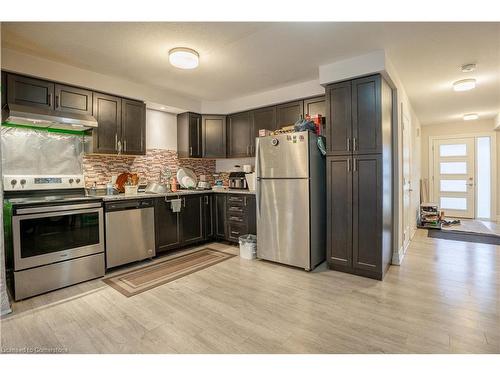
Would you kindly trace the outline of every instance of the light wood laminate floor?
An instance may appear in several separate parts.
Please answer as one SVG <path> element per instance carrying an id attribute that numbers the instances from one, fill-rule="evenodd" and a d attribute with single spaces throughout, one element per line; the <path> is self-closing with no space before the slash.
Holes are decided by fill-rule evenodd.
<path id="1" fill-rule="evenodd" d="M 1 320 L 1 342 L 3 352 L 26 348 L 47 350 L 58 348 L 74 353 L 500 353 L 500 246 L 469 243 L 427 238 L 427 231 L 419 230 L 409 248 L 402 266 L 392 266 L 383 282 L 327 270 L 324 265 L 312 273 L 263 261 L 247 261 L 237 257 L 130 298 L 125 297 L 98 279 L 14 304 L 14 313 Z M 238 249 L 220 244 L 211 244 L 214 248 L 234 252 Z"/>

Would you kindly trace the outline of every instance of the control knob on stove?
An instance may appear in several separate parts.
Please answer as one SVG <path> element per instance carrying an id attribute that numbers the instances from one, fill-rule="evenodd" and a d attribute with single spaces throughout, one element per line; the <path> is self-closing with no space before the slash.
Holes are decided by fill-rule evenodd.
<path id="1" fill-rule="evenodd" d="M 12 179 L 10 182 L 13 188 L 17 183 L 17 180 L 16 179 Z"/>
<path id="2" fill-rule="evenodd" d="M 71 185 L 74 181 L 73 178 L 71 178 L 68 180 Z"/>
<path id="3" fill-rule="evenodd" d="M 21 179 L 20 182 L 20 183 L 23 187 L 26 183 L 26 180 L 25 179 Z"/>
<path id="4" fill-rule="evenodd" d="M 79 184 L 81 180 L 78 178 L 76 180 L 77 185 L 78 184 Z"/>

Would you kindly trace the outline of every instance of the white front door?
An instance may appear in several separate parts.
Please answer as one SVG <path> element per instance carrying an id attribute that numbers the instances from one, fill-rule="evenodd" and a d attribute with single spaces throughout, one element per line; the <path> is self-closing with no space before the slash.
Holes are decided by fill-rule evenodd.
<path id="1" fill-rule="evenodd" d="M 474 204 L 475 202 L 475 191 L 474 187 L 475 179 L 475 141 L 473 136 L 468 138 L 440 139 L 434 140 L 433 147 L 433 193 L 434 202 L 438 204 L 441 210 L 445 212 L 445 217 L 474 218 L 475 212 Z"/>

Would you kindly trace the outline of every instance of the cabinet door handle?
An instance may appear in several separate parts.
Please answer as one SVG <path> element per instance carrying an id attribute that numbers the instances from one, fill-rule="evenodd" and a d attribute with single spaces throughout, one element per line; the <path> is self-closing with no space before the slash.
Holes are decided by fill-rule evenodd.
<path id="1" fill-rule="evenodd" d="M 208 197 L 209 196 L 205 196 L 204 198 L 206 206 L 207 205 L 209 204 Z"/>
<path id="2" fill-rule="evenodd" d="M 357 146 L 356 137 L 354 137 L 353 140 L 353 151 L 356 151 Z"/>
<path id="3" fill-rule="evenodd" d="M 347 172 L 350 172 L 351 168 L 350 167 L 350 163 L 351 159 L 349 157 L 347 160 Z"/>
<path id="4" fill-rule="evenodd" d="M 127 151 L 127 141 L 125 140 L 123 141 L 124 145 L 124 151 Z"/>
<path id="5" fill-rule="evenodd" d="M 189 149 L 189 156 L 192 156 L 192 146 L 190 146 Z"/>
<path id="6" fill-rule="evenodd" d="M 118 142 L 117 133 L 115 133 L 115 151 L 118 151 Z"/>
<path id="7" fill-rule="evenodd" d="M 244 206 L 247 206 L 247 198 L 245 195 L 244 200 Z"/>
<path id="8" fill-rule="evenodd" d="M 350 138 L 348 137 L 346 141 L 347 143 L 347 151 L 350 151 Z"/>
<path id="9" fill-rule="evenodd" d="M 357 160 L 355 157 L 353 160 L 353 171 L 357 172 L 355 171 L 357 171 Z"/>
<path id="10" fill-rule="evenodd" d="M 182 198 L 183 202 L 183 207 L 186 207 L 186 201 L 185 197 Z"/>
<path id="11" fill-rule="evenodd" d="M 240 232 L 232 231 L 231 230 L 231 234 L 238 235 L 240 234 Z"/>
<path id="12" fill-rule="evenodd" d="M 250 155 L 250 150 L 249 152 L 250 147 L 251 146 L 247 145 L 247 151 L 246 149 L 247 153 L 247 156 Z"/>
<path id="13" fill-rule="evenodd" d="M 52 95 L 50 92 L 48 95 L 48 104 L 51 108 L 52 106 Z"/>
<path id="14" fill-rule="evenodd" d="M 56 95 L 55 99 L 56 99 L 55 103 L 55 107 L 56 109 L 60 107 L 60 99 L 59 95 Z"/>

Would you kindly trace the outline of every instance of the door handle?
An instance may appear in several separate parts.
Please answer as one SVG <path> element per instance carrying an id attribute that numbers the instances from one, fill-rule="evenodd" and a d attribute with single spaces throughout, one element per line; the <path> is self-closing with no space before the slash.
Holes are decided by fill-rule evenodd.
<path id="1" fill-rule="evenodd" d="M 192 146 L 190 146 L 189 149 L 189 156 L 192 156 Z"/>
<path id="2" fill-rule="evenodd" d="M 115 151 L 118 151 L 118 144 L 117 133 L 115 133 Z"/>
<path id="3" fill-rule="evenodd" d="M 52 95 L 50 92 L 48 95 L 48 103 L 51 108 L 52 105 Z"/>
<path id="4" fill-rule="evenodd" d="M 56 95 L 55 100 L 56 98 L 55 103 L 55 105 L 56 109 L 60 107 L 60 99 L 59 95 Z"/>
<path id="5" fill-rule="evenodd" d="M 127 151 L 127 144 L 126 139 L 123 141 L 124 145 L 124 151 Z"/>
<path id="6" fill-rule="evenodd" d="M 356 172 L 357 170 L 357 160 L 355 157 L 353 160 L 353 171 Z"/>
<path id="7" fill-rule="evenodd" d="M 347 172 L 350 172 L 351 170 L 350 163 L 351 159 L 349 157 L 347 160 Z"/>
<path id="8" fill-rule="evenodd" d="M 208 196 L 205 196 L 204 198 L 206 206 L 207 205 L 209 204 L 208 200 Z"/>
<path id="9" fill-rule="evenodd" d="M 185 209 L 186 205 L 186 201 L 185 197 L 182 198 L 183 202 L 183 206 Z"/>
<path id="10" fill-rule="evenodd" d="M 353 140 L 353 151 L 356 151 L 357 146 L 356 143 L 357 143 L 356 141 L 356 137 L 354 137 Z"/>
<path id="11" fill-rule="evenodd" d="M 350 151 L 350 140 L 349 136 L 346 140 L 347 144 L 347 151 Z"/>

